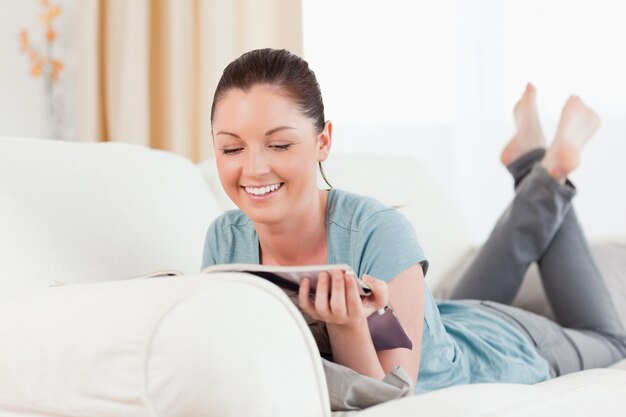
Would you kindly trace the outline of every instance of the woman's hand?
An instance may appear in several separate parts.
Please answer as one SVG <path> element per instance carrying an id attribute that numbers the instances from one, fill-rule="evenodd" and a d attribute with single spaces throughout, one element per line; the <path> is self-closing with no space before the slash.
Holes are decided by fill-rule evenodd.
<path id="1" fill-rule="evenodd" d="M 389 285 L 385 282 L 366 275 L 362 278 L 372 289 L 373 294 L 368 297 L 360 297 L 355 277 L 340 271 L 333 271 L 331 275 L 322 272 L 319 276 L 314 302 L 310 297 L 310 280 L 303 279 L 300 286 L 299 297 L 300 308 L 315 319 L 326 322 L 331 345 L 334 362 L 348 367 L 361 374 L 381 380 L 398 365 L 407 371 L 413 381 L 417 381 L 420 360 L 421 346 L 424 318 L 424 279 L 422 267 L 417 263 L 388 281 Z M 379 352 L 375 351 L 366 319 L 372 313 L 384 307 L 387 303 L 390 293 L 393 297 L 395 310 L 400 321 L 413 343 L 413 349 L 392 349 Z"/>
<path id="2" fill-rule="evenodd" d="M 340 270 L 333 270 L 330 275 L 326 272 L 319 273 L 314 302 L 310 299 L 310 280 L 306 278 L 301 281 L 299 292 L 299 304 L 301 309 L 311 317 L 329 324 L 347 328 L 362 325 L 368 316 L 384 307 L 388 300 L 388 290 L 385 282 L 364 274 L 363 280 L 372 290 L 372 295 L 365 297 L 361 297 L 355 276 Z"/>

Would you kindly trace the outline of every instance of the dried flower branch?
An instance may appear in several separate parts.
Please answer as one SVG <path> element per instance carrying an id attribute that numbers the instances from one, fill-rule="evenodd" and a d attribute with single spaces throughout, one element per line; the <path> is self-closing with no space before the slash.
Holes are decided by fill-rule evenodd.
<path id="1" fill-rule="evenodd" d="M 39 19 L 44 27 L 45 38 L 43 46 L 39 48 L 33 45 L 31 41 L 27 30 L 22 30 L 19 34 L 19 41 L 20 51 L 28 56 L 31 66 L 31 75 L 38 79 L 42 75 L 50 80 L 54 81 L 58 80 L 59 75 L 64 66 L 62 60 L 52 58 L 52 44 L 57 40 L 58 36 L 56 31 L 53 27 L 54 20 L 61 15 L 62 10 L 59 5 L 51 5 L 49 0 L 39 0 L 39 4 L 45 8 Z"/>

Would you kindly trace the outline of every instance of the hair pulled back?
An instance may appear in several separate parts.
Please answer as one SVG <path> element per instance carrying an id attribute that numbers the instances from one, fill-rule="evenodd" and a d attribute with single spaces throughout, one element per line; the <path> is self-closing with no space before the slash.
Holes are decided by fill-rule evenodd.
<path id="1" fill-rule="evenodd" d="M 324 107 L 320 87 L 315 75 L 305 60 L 298 56 L 284 49 L 276 49 L 266 48 L 249 51 L 233 61 L 225 68 L 216 88 L 211 109 L 211 123 L 213 124 L 216 106 L 220 99 L 231 89 L 239 89 L 246 91 L 257 85 L 266 84 L 278 87 L 281 92 L 295 101 L 303 115 L 309 118 L 313 121 L 317 133 L 321 133 L 325 126 Z M 332 188 L 325 175 L 321 162 L 318 163 L 320 172 L 325 182 Z"/>
<path id="2" fill-rule="evenodd" d="M 249 51 L 233 61 L 225 68 L 216 88 L 211 109 L 211 123 L 213 123 L 216 106 L 220 99 L 231 89 L 239 89 L 246 91 L 259 84 L 268 84 L 279 88 L 281 92 L 295 101 L 303 114 L 312 120 L 316 129 L 317 133 L 321 133 L 325 126 L 324 107 L 320 87 L 314 73 L 304 59 L 284 49 L 276 49 L 266 48 Z"/>

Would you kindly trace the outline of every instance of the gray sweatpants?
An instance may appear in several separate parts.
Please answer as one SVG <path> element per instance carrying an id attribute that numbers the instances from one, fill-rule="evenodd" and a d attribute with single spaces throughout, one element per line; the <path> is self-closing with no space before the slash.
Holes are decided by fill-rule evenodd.
<path id="1" fill-rule="evenodd" d="M 540 355 L 548 361 L 553 377 L 585 369 L 608 366 L 626 357 L 626 335 L 603 279 L 594 262 L 571 203 L 576 191 L 571 183 L 562 184 L 552 178 L 538 163 L 546 152 L 542 149 L 529 152 L 507 167 L 515 179 L 516 191 L 515 197 L 495 226 L 491 234 L 453 292 L 451 297 L 500 317 L 518 329 L 533 343 Z M 537 262 L 545 292 L 556 317 L 557 323 L 536 314 L 509 305 L 517 294 L 526 271 L 532 262 Z"/>

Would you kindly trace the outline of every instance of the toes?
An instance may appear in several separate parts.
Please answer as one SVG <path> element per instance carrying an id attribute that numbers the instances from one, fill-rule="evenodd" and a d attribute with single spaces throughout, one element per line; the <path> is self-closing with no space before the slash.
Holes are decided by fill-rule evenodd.
<path id="1" fill-rule="evenodd" d="M 525 91 L 524 95 L 534 100 L 536 92 L 536 90 L 533 84 L 532 83 L 528 83 L 526 87 L 526 91 Z"/>

